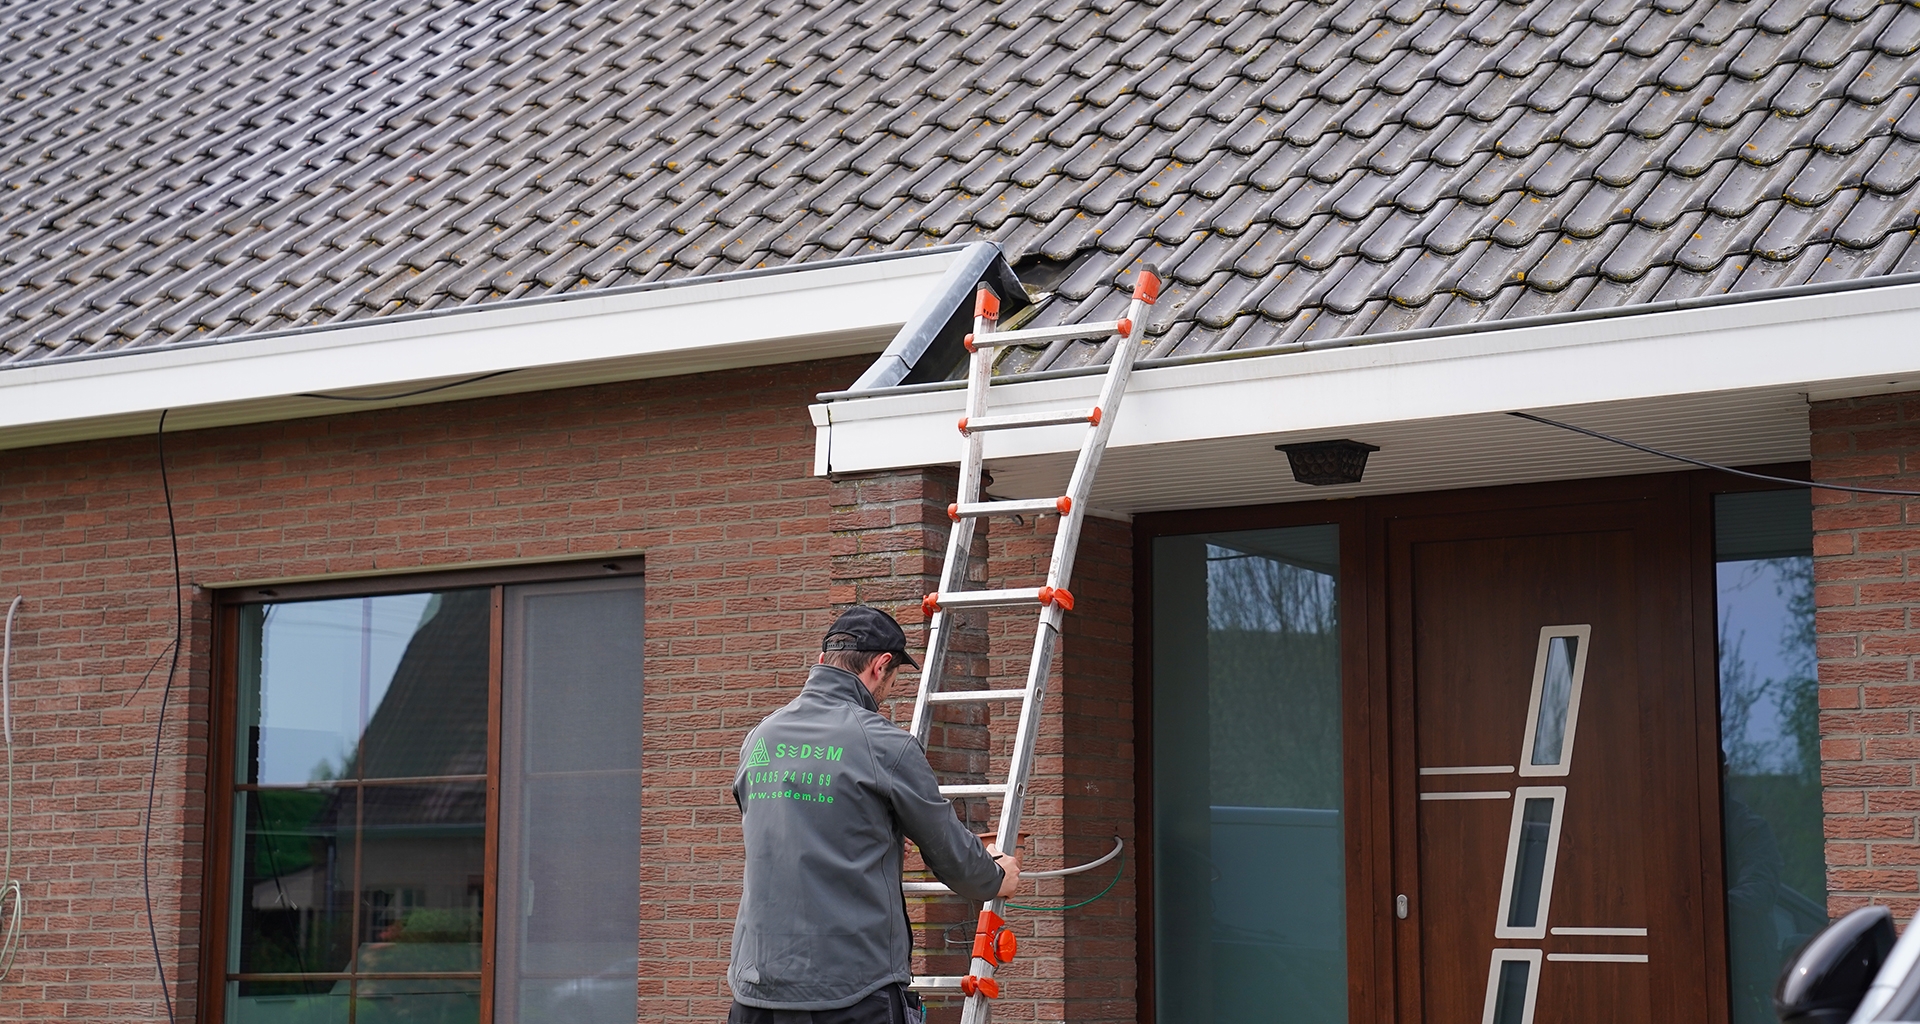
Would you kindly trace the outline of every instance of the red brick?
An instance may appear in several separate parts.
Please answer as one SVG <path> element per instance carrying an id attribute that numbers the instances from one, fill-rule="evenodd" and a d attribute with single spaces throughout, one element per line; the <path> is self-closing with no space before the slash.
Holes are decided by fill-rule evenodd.
<path id="1" fill-rule="evenodd" d="M 1912 499 L 1815 490 L 1816 650 L 1819 663 L 1823 774 L 1831 910 L 1838 911 L 1872 903 L 1912 905 L 1917 887 L 1914 871 L 1886 869 L 1920 865 L 1920 843 L 1914 843 L 1915 812 L 1920 812 L 1920 741 L 1911 712 L 1920 702 L 1913 659 L 1920 655 L 1920 632 L 1911 611 L 1920 598 L 1920 502 Z M 1920 442 L 1919 395 L 1895 395 L 1815 403 L 1811 412 L 1814 478 L 1908 489 Z"/>
<path id="2" fill-rule="evenodd" d="M 183 570 L 193 584 L 320 575 L 350 577 L 378 569 L 642 550 L 647 558 L 647 751 L 643 773 L 643 936 L 657 952 L 642 961 L 643 1020 L 718 1020 L 726 1015 L 726 948 L 738 880 L 737 818 L 725 794 L 732 748 L 757 715 L 787 699 L 829 619 L 831 484 L 812 475 L 812 431 L 803 410 L 814 394 L 855 378 L 866 360 L 849 359 L 168 434 L 167 448 Z M 139 883 L 141 829 L 161 679 L 141 680 L 173 636 L 171 560 L 151 436 L 0 452 L 0 593 L 25 595 L 13 653 L 21 812 L 14 825 L 34 930 L 0 997 L 0 1019 L 149 1020 L 159 1004 Z M 152 864 L 164 964 L 182 1021 L 197 1020 L 208 728 L 210 597 L 196 586 L 163 738 Z M 712 658 L 676 651 L 687 640 L 714 644 Z M 721 713 L 743 698 L 762 710 L 733 719 Z"/>

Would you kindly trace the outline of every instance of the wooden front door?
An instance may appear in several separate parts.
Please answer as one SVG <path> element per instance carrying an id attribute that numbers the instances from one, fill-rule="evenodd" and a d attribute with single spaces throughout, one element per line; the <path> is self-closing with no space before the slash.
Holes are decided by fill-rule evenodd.
<path id="1" fill-rule="evenodd" d="M 1703 889 L 1706 858 L 1718 844 L 1704 844 L 1700 701 L 1690 653 L 1685 536 L 1674 536 L 1679 501 L 1642 501 L 1386 519 L 1390 675 L 1395 715 L 1395 882 L 1408 914 L 1395 928 L 1400 1020 L 1445 1024 L 1572 1024 L 1708 1020 L 1712 948 Z"/>

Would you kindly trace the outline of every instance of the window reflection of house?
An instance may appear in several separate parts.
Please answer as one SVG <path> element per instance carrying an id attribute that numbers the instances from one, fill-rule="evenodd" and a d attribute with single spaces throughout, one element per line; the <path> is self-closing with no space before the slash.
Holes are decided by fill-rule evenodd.
<path id="1" fill-rule="evenodd" d="M 360 678 L 339 683 L 357 686 L 364 730 L 330 785 L 320 789 L 252 793 L 262 810 L 249 864 L 244 932 L 263 940 L 242 945 L 243 970 L 249 973 L 347 973 L 349 978 L 242 985 L 238 997 L 274 998 L 284 1012 L 298 1013 L 283 1001 L 290 986 L 311 997 L 295 1004 L 323 1014 L 341 999 L 374 1000 L 355 1019 L 378 1019 L 386 1009 L 407 1020 L 463 1021 L 477 1018 L 484 895 L 490 592 L 476 589 L 435 595 L 425 608 L 384 690 L 377 698 L 364 667 Z M 338 642 L 367 645 L 369 627 Z M 465 976 L 372 980 L 382 974 Z M 271 694 L 275 681 L 262 673 L 260 692 Z M 372 623 L 371 599 L 352 599 L 369 609 L 362 622 Z"/>
<path id="2" fill-rule="evenodd" d="M 637 997 L 641 617 L 641 581 L 628 577 L 260 606 L 243 613 L 241 727 L 248 728 L 235 820 L 245 830 L 241 870 L 231 889 L 235 932 L 225 1007 L 229 1022 L 426 1022 L 457 1024 L 479 1020 L 483 990 L 493 987 L 495 1023 L 559 1019 L 586 1024 L 634 1020 Z M 499 907 L 514 908 L 499 923 L 494 974 L 482 960 L 485 918 Z M 490 783 L 503 801 L 498 843 L 490 843 L 487 815 Z M 500 888 L 488 891 L 488 858 L 498 845 Z M 288 708 L 318 708 L 339 721 L 306 721 Z M 307 782 L 317 749 L 322 778 Z M 498 708 L 489 688 L 499 669 Z"/>

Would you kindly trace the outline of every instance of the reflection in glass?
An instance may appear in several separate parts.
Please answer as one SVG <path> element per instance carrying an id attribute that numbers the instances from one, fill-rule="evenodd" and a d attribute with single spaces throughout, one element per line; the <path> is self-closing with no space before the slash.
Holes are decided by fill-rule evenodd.
<path id="1" fill-rule="evenodd" d="M 1716 585 L 1718 610 L 1722 804 L 1732 1016 L 1734 1024 L 1772 1024 L 1771 989 L 1788 957 L 1827 922 L 1823 822 L 1819 772 L 1818 695 L 1815 667 L 1810 495 L 1803 489 L 1719 495 L 1715 500 Z"/>
<path id="2" fill-rule="evenodd" d="M 1555 800 L 1549 797 L 1530 797 L 1523 801 L 1519 838 L 1514 856 L 1515 862 L 1511 870 L 1513 879 L 1506 924 L 1513 928 L 1533 928 L 1537 926 L 1543 885 L 1548 859 L 1551 826 Z"/>
<path id="3" fill-rule="evenodd" d="M 566 1021 L 581 1024 L 631 1024 L 637 1013 L 637 956 L 639 927 L 640 785 L 643 591 L 637 578 L 508 588 L 505 665 L 510 698 L 503 720 L 501 907 L 495 1007 L 497 1023 Z"/>
<path id="4" fill-rule="evenodd" d="M 1155 902 L 1157 1019 L 1169 1024 L 1274 1019 L 1278 1007 L 1290 1022 L 1343 1022 L 1347 1013 L 1340 664 L 1337 589 L 1337 527 L 1325 526 L 1156 539 L 1153 570 L 1154 685 Z"/>
<path id="5" fill-rule="evenodd" d="M 1552 636 L 1547 638 L 1547 657 L 1542 679 L 1540 700 L 1530 764 L 1538 766 L 1561 764 L 1572 697 L 1575 664 L 1579 638 L 1574 636 Z"/>
<path id="6" fill-rule="evenodd" d="M 352 866 L 354 810 L 352 790 L 301 789 L 236 793 L 234 817 L 239 847 L 235 914 L 237 935 L 229 970 L 253 975 L 348 971 L 352 953 Z"/>
<path id="7" fill-rule="evenodd" d="M 350 996 L 345 983 L 328 980 L 299 982 L 242 980 L 228 983 L 225 1019 L 233 1024 L 349 1024 Z"/>
<path id="8" fill-rule="evenodd" d="M 479 971 L 483 904 L 485 799 L 484 782 L 466 782 L 434 785 L 365 787 L 361 836 L 358 971 L 365 974 L 386 973 Z"/>
<path id="9" fill-rule="evenodd" d="M 1492 1017 L 1493 1024 L 1525 1024 L 1525 1008 L 1532 964 L 1528 961 L 1510 959 L 1501 961 L 1496 990 L 1494 1010 Z"/>
<path id="10" fill-rule="evenodd" d="M 467 1024 L 478 1020 L 480 987 L 480 979 L 391 979 L 372 978 L 358 980 L 354 985 L 355 1024 Z"/>
<path id="11" fill-rule="evenodd" d="M 483 590 L 244 606 L 240 613 L 236 794 L 227 1018 L 280 1024 L 383 1020 L 464 1024 L 477 1021 L 485 868 L 485 778 L 428 782 L 434 776 L 484 776 L 487 766 L 491 596 Z M 383 977 L 379 975 L 466 974 L 456 978 Z M 405 784 L 363 784 L 385 779 L 418 779 Z"/>
<path id="12" fill-rule="evenodd" d="M 476 774 L 485 772 L 489 593 L 483 590 L 244 606 L 241 612 L 241 699 L 238 762 L 245 768 L 238 782 L 294 786 L 350 778 Z"/>

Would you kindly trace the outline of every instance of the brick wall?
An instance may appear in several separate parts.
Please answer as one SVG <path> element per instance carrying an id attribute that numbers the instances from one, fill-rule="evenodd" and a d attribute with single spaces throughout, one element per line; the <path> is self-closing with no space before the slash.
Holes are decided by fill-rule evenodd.
<path id="1" fill-rule="evenodd" d="M 1817 640 L 1830 911 L 1836 915 L 1870 903 L 1888 904 L 1902 921 L 1920 905 L 1920 776 L 1915 773 L 1920 760 L 1920 674 L 1916 674 L 1920 634 L 1920 499 L 1813 491 Z M 1920 393 L 1815 403 L 1811 411 L 1813 480 L 1868 486 L 1920 490 Z"/>
<path id="2" fill-rule="evenodd" d="M 1131 531 L 1112 520 L 1088 519 L 1075 573 L 1076 610 L 1066 618 L 1036 749 L 1035 775 L 1021 829 L 1032 836 L 1024 856 L 1036 868 L 1088 861 L 1110 850 L 1114 834 L 1133 842 L 1132 603 Z M 1095 904 L 1074 910 L 1012 911 L 1007 917 L 1022 941 L 1019 959 L 998 974 L 1006 983 L 993 1014 L 997 1022 L 1134 1021 L 1134 909 L 1131 861 L 1120 884 Z M 935 587 L 950 525 L 944 509 L 955 493 L 952 470 L 925 470 L 848 478 L 836 484 L 834 501 L 835 601 L 886 606 L 915 636 L 924 626 L 918 598 Z M 966 619 L 949 658 L 946 678 L 951 688 L 1022 685 L 1034 638 L 1034 614 L 1006 610 Z M 1016 724 L 1011 707 L 987 708 L 945 708 L 929 738 L 930 760 L 948 781 L 979 781 L 984 770 L 1004 779 Z M 1045 572 L 1058 519 L 982 521 L 972 578 L 990 587 L 1035 586 Z M 976 906 L 949 899 L 916 901 L 917 972 L 964 974 Z M 1115 876 L 1104 867 L 1090 874 L 1023 886 L 1016 902 L 1056 908 L 1097 895 Z M 992 826 L 993 803 L 970 800 L 966 813 L 984 832 Z M 958 1020 L 957 1004 L 940 1002 L 932 1019 Z M 889 709 L 904 725 L 911 713 L 910 695 Z"/>
<path id="3" fill-rule="evenodd" d="M 795 692 L 829 619 L 829 484 L 811 476 L 812 432 L 803 409 L 814 393 L 852 380 L 864 362 L 844 360 L 172 434 L 167 441 L 191 619 L 162 739 L 152 864 L 159 939 L 182 1021 L 196 1014 L 206 726 L 208 599 L 197 584 L 634 550 L 647 553 L 648 610 L 641 1020 L 723 1020 L 726 1011 L 725 963 L 737 886 L 737 813 L 726 793 L 743 730 Z M 151 436 L 0 453 L 0 602 L 26 594 L 15 637 L 17 796 L 13 864 L 29 898 L 24 952 L 0 995 L 0 1019 L 160 1020 L 160 997 L 141 899 L 140 834 L 174 610 L 166 523 Z"/>

